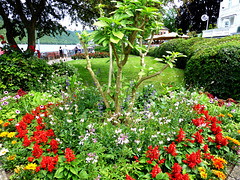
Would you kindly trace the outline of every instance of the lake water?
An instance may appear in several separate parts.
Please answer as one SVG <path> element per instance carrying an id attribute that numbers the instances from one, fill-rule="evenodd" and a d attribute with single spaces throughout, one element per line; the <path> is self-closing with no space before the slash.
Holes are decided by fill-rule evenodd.
<path id="1" fill-rule="evenodd" d="M 56 45 L 46 44 L 40 44 L 40 49 L 38 48 L 38 44 L 36 44 L 36 50 L 39 50 L 41 53 L 46 52 L 54 52 L 59 51 L 59 47 L 61 46 L 62 49 L 66 48 L 65 47 L 65 45 Z M 66 45 L 66 47 L 68 50 L 72 50 L 77 46 L 75 45 Z M 27 48 L 27 44 L 20 44 L 19 47 L 24 49 L 25 51 Z"/>

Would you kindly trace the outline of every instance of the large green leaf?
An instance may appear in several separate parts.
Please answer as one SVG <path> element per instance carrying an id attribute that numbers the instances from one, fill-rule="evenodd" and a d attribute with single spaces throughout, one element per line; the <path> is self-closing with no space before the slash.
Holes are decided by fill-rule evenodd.
<path id="1" fill-rule="evenodd" d="M 136 31 L 143 31 L 143 30 L 138 28 L 132 27 L 124 27 L 123 29 L 127 30 Z"/>
<path id="2" fill-rule="evenodd" d="M 70 170 L 73 174 L 78 175 L 78 172 L 76 168 L 70 167 Z"/>
<path id="3" fill-rule="evenodd" d="M 106 22 L 104 21 L 99 21 L 93 24 L 94 25 L 95 25 L 99 27 L 105 27 L 110 25 Z"/>
<path id="4" fill-rule="evenodd" d="M 63 178 L 63 172 L 64 168 L 62 167 L 58 168 L 58 169 L 55 174 L 54 177 L 59 178 L 57 179 L 62 178 Z"/>
<path id="5" fill-rule="evenodd" d="M 119 38 L 112 35 L 110 37 L 110 41 L 116 44 L 118 43 L 120 39 Z"/>
<path id="6" fill-rule="evenodd" d="M 118 32 L 113 31 L 113 35 L 119 38 L 120 39 L 122 39 L 124 35 L 121 31 L 116 31 Z"/>

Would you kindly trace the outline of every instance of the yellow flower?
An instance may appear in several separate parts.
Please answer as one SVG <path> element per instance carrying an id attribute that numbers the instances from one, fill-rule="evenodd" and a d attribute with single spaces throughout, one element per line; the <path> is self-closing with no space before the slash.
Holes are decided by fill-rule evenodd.
<path id="1" fill-rule="evenodd" d="M 13 142 L 12 140 L 12 143 L 13 145 L 17 143 L 18 142 L 14 140 Z"/>
<path id="2" fill-rule="evenodd" d="M 17 167 L 13 170 L 18 174 L 19 174 L 20 169 L 22 169 L 22 165 L 21 167 L 19 166 L 15 166 Z"/>
<path id="3" fill-rule="evenodd" d="M 0 119 L 0 126 L 3 122 L 2 119 L 1 121 Z"/>
<path id="4" fill-rule="evenodd" d="M 199 167 L 198 170 L 201 172 L 206 172 L 206 171 L 203 167 Z"/>
<path id="5" fill-rule="evenodd" d="M 23 169 L 28 170 L 33 170 L 34 171 L 35 170 L 37 166 L 36 163 L 32 163 L 30 164 L 29 164 Z"/>
<path id="6" fill-rule="evenodd" d="M 217 175 L 218 177 L 219 178 L 223 180 L 227 179 L 226 178 L 226 177 L 223 172 L 215 170 L 213 170 L 213 174 Z"/>
<path id="7" fill-rule="evenodd" d="M 230 117 L 232 117 L 234 116 L 228 113 L 229 118 Z"/>
<path id="8" fill-rule="evenodd" d="M 8 135 L 8 132 L 2 132 L 0 135 L 0 137 L 4 137 Z"/>
<path id="9" fill-rule="evenodd" d="M 12 156 L 8 156 L 7 160 L 14 160 L 16 156 L 17 155 L 10 155 Z"/>
<path id="10" fill-rule="evenodd" d="M 217 116 L 219 117 L 225 117 L 225 115 L 223 115 L 222 113 Z"/>
<path id="11" fill-rule="evenodd" d="M 237 140 L 228 136 L 225 137 L 229 140 L 230 140 L 235 144 L 240 146 L 240 142 Z"/>
<path id="12" fill-rule="evenodd" d="M 9 133 L 8 133 L 7 137 L 10 138 L 11 138 L 15 136 L 15 132 L 11 132 Z"/>
<path id="13" fill-rule="evenodd" d="M 240 130 L 238 130 L 237 131 L 240 135 Z"/>
<path id="14" fill-rule="evenodd" d="M 201 173 L 200 171 L 201 178 L 206 179 L 207 177 L 207 173 L 202 171 Z"/>

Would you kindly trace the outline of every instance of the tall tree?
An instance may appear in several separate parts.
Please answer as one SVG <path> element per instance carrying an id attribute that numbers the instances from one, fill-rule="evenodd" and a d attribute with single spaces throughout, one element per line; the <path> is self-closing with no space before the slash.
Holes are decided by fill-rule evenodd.
<path id="1" fill-rule="evenodd" d="M 171 8 L 173 9 L 168 10 L 163 17 L 163 20 L 164 26 L 168 28 L 170 32 L 176 32 L 177 30 L 175 23 L 175 19 L 177 15 L 177 12 L 175 8 Z"/>
<path id="2" fill-rule="evenodd" d="M 185 33 L 189 30 L 190 31 L 195 31 L 200 32 L 205 29 L 206 29 L 207 23 L 206 21 L 201 21 L 201 16 L 206 13 L 209 17 L 209 24 L 216 24 L 219 14 L 220 2 L 223 0 L 193 0 L 192 2 L 188 2 L 184 3 L 183 4 L 178 10 L 178 15 L 176 18 L 176 25 L 179 30 L 180 27 L 183 31 L 183 33 Z"/>
<path id="3" fill-rule="evenodd" d="M 99 0 L 95 1 L 93 0 L 0 0 L 0 15 L 4 22 L 3 26 L 0 29 L 6 28 L 6 33 L 7 39 L 9 44 L 18 46 L 15 40 L 16 37 L 22 38 L 27 36 L 28 40 L 28 46 L 35 46 L 36 34 L 37 31 L 37 38 L 40 38 L 45 35 L 52 35 L 54 36 L 59 33 L 66 32 L 65 28 L 58 22 L 62 19 L 68 14 L 72 18 L 72 22 L 78 20 L 82 24 L 86 25 L 93 24 L 94 20 L 98 17 L 99 13 L 98 14 L 97 4 L 102 2 Z"/>

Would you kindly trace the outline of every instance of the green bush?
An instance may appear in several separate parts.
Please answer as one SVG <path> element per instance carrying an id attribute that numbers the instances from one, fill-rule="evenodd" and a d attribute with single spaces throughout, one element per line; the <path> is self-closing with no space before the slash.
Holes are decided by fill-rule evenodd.
<path id="1" fill-rule="evenodd" d="M 109 53 L 105 52 L 94 52 L 96 53 L 91 53 L 87 54 L 89 55 L 89 58 L 104 58 L 109 57 Z M 86 59 L 85 54 L 86 53 L 78 53 L 72 56 L 70 57 L 75 60 L 78 59 Z"/>
<path id="2" fill-rule="evenodd" d="M 55 63 L 51 65 L 54 70 L 54 71 L 58 73 L 58 75 L 63 76 L 63 75 L 72 76 L 77 73 L 77 69 L 73 66 L 67 63 L 63 63 L 62 61 L 59 63 Z"/>
<path id="3" fill-rule="evenodd" d="M 236 37 L 230 37 L 219 39 L 220 40 L 214 39 L 210 40 L 205 43 L 202 42 L 193 48 L 196 52 L 187 63 L 185 74 L 186 83 L 193 86 L 204 87 L 208 91 L 218 97 L 223 98 L 227 98 L 240 99 L 240 95 L 239 91 L 240 87 L 240 52 L 240 48 L 239 44 L 240 36 Z M 231 40 L 235 39 L 235 41 Z M 201 44 L 202 46 L 198 45 Z"/>
<path id="4" fill-rule="evenodd" d="M 34 86 L 39 82 L 37 81 L 40 77 L 43 83 L 47 81 L 48 78 L 49 80 L 49 75 L 53 72 L 53 68 L 47 64 L 47 61 L 39 59 L 35 57 L 25 58 L 23 55 L 16 52 L 12 52 L 11 54 L 5 54 L 0 57 L 0 91 L 8 90 L 9 91 L 13 90 L 17 90 L 21 88 L 25 90 L 30 90 L 32 86 Z"/>
<path id="5" fill-rule="evenodd" d="M 188 57 L 177 58 L 179 59 L 176 62 L 176 67 L 181 69 L 185 69 L 187 61 L 189 60 L 192 55 L 192 49 L 189 48 L 195 44 L 195 43 L 203 40 L 203 38 L 195 37 L 196 38 L 191 38 L 186 40 L 184 39 L 174 39 L 169 41 L 162 44 L 157 48 L 156 48 L 154 52 L 154 56 L 160 58 L 164 56 L 162 55 L 167 55 L 166 51 L 179 52 L 180 52 Z"/>

